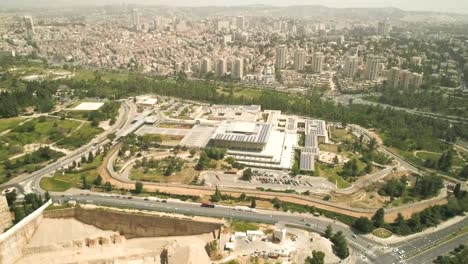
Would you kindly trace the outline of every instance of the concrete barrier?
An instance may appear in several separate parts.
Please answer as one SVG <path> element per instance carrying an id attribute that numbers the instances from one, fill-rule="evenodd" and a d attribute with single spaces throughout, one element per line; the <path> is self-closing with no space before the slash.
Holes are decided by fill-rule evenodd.
<path id="1" fill-rule="evenodd" d="M 8 230 L 0 235 L 0 264 L 8 264 L 15 263 L 22 255 L 22 251 L 24 247 L 29 241 L 34 233 L 41 222 L 43 217 L 43 211 L 53 202 L 50 200 L 46 203 Z"/>

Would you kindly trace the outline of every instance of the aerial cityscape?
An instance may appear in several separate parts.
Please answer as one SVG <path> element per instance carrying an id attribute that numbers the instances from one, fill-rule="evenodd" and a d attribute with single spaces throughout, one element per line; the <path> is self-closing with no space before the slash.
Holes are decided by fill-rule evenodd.
<path id="1" fill-rule="evenodd" d="M 5 0 L 0 3 L 0 264 L 61 263 L 255 264 L 278 263 L 302 264 L 347 263 L 468 264 L 468 4 L 457 1 L 301 1 L 230 1 L 100 0 L 93 1 Z"/>

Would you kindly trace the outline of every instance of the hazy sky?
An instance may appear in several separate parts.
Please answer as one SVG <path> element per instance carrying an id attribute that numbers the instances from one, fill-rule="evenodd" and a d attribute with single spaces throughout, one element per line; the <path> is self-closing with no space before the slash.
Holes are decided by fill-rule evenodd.
<path id="1" fill-rule="evenodd" d="M 124 2 L 130 3 L 159 4 L 185 6 L 223 5 L 224 6 L 256 4 L 263 4 L 283 6 L 288 5 L 322 5 L 332 7 L 396 7 L 405 10 L 411 10 L 434 11 L 463 13 L 468 14 L 468 0 L 0 0 L 0 6 L 21 5 L 28 5 L 30 4 L 37 5 L 41 3 L 47 4 L 72 3 L 83 4 L 83 2 L 97 4 L 120 4 Z"/>

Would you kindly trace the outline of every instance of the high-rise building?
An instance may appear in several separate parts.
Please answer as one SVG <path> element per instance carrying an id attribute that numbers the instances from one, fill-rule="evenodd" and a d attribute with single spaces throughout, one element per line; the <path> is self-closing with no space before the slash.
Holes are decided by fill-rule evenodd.
<path id="1" fill-rule="evenodd" d="M 162 23 L 161 18 L 157 17 L 159 18 L 155 18 L 153 21 L 153 28 L 155 31 L 159 31 L 162 30 Z"/>
<path id="2" fill-rule="evenodd" d="M 216 63 L 216 69 L 215 71 L 218 76 L 223 76 L 225 75 L 227 70 L 226 69 L 226 60 L 223 58 L 219 59 L 218 59 Z"/>
<path id="3" fill-rule="evenodd" d="M 324 55 L 322 52 L 316 52 L 313 54 L 312 61 L 312 71 L 315 73 L 321 73 L 323 69 Z"/>
<path id="4" fill-rule="evenodd" d="M 243 75 L 243 59 L 237 58 L 234 63 L 233 72 L 233 77 L 238 79 L 242 79 Z"/>
<path id="5" fill-rule="evenodd" d="M 366 79 L 372 81 L 377 79 L 379 75 L 379 72 L 378 67 L 382 60 L 383 59 L 379 56 L 375 55 L 369 55 L 367 56 L 366 65 Z"/>
<path id="6" fill-rule="evenodd" d="M 245 20 L 244 16 L 238 16 L 236 19 L 236 25 L 238 30 L 244 31 L 245 29 Z"/>
<path id="7" fill-rule="evenodd" d="M 410 82 L 411 87 L 417 89 L 421 87 L 423 80 L 423 74 L 421 73 L 413 73 L 412 80 L 411 84 Z"/>
<path id="8" fill-rule="evenodd" d="M 217 22 L 216 20 L 215 27 L 215 31 L 229 31 L 229 27 L 230 27 L 229 21 L 223 20 L 218 20 Z"/>
<path id="9" fill-rule="evenodd" d="M 299 49 L 295 51 L 294 56 L 294 69 L 297 71 L 303 71 L 305 67 L 306 53 L 304 49 Z"/>
<path id="10" fill-rule="evenodd" d="M 135 30 L 140 30 L 141 28 L 140 18 L 140 14 L 138 10 L 139 9 L 134 8 L 133 10 L 132 8 L 132 25 Z"/>
<path id="11" fill-rule="evenodd" d="M 399 86 L 400 76 L 400 69 L 397 67 L 393 67 L 388 71 L 387 80 L 387 86 L 392 88 L 396 88 Z"/>
<path id="12" fill-rule="evenodd" d="M 276 68 L 279 69 L 283 69 L 286 67 L 287 61 L 287 49 L 286 45 L 281 45 L 277 47 L 276 48 Z"/>
<path id="13" fill-rule="evenodd" d="M 33 21 L 33 18 L 30 16 L 24 16 L 23 20 L 24 20 L 25 27 L 26 31 L 26 34 L 28 38 L 32 38 L 33 37 L 35 33 L 35 29 Z"/>
<path id="14" fill-rule="evenodd" d="M 408 70 L 402 70 L 397 67 L 393 67 L 393 68 L 389 70 L 387 77 L 387 86 L 393 88 L 400 88 L 407 89 L 412 88 L 416 89 L 420 87 L 422 83 L 423 78 L 423 74 L 415 73 Z"/>
<path id="15" fill-rule="evenodd" d="M 344 75 L 349 78 L 354 78 L 356 74 L 359 61 L 359 58 L 356 56 L 347 56 L 345 61 L 344 70 Z"/>
<path id="16" fill-rule="evenodd" d="M 200 74 L 203 75 L 211 71 L 211 61 L 210 59 L 205 57 L 205 58 L 202 59 L 200 65 Z"/>
<path id="17" fill-rule="evenodd" d="M 389 34 L 390 30 L 390 24 L 386 21 L 382 21 L 378 23 L 377 30 L 377 34 L 380 35 L 385 35 Z"/>

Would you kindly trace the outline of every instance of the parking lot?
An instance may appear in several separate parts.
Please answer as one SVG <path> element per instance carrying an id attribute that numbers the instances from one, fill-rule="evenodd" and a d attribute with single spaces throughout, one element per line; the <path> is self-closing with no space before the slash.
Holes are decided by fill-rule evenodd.
<path id="1" fill-rule="evenodd" d="M 335 189 L 335 185 L 330 182 L 326 179 L 321 177 L 299 176 L 294 177 L 287 173 L 288 172 L 281 171 L 258 169 L 253 169 L 253 175 L 251 181 L 244 181 L 240 180 L 241 174 L 226 174 L 218 172 L 206 172 L 203 176 L 207 185 L 212 186 L 218 185 L 219 186 L 245 188 L 253 189 L 260 188 L 285 191 L 290 190 L 294 190 L 298 192 L 304 192 L 308 191 L 312 193 L 329 193 L 330 191 Z"/>

